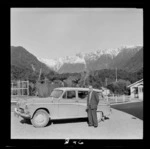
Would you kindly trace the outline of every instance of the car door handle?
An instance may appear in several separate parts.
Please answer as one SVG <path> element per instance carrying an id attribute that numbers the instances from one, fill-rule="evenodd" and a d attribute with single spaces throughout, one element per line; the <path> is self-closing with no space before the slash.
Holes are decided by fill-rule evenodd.
<path id="1" fill-rule="evenodd" d="M 77 100 L 74 102 L 79 102 Z"/>

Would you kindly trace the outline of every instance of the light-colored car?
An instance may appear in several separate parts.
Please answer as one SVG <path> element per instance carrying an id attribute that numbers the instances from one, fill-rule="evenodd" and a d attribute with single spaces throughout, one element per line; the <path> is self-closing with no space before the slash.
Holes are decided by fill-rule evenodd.
<path id="1" fill-rule="evenodd" d="M 21 116 L 22 117 L 26 119 L 30 119 L 33 126 L 38 127 L 43 127 L 47 125 L 50 119 L 51 120 L 58 119 L 79 118 L 87 117 L 87 111 L 86 113 L 87 103 L 87 97 L 89 89 L 87 88 L 76 88 L 66 87 L 63 87 L 59 88 L 55 88 L 52 92 L 50 96 L 51 97 L 43 98 L 36 97 L 34 98 L 30 98 L 25 100 L 21 100 L 17 102 L 17 105 L 15 109 L 15 115 Z M 106 117 L 109 117 L 111 110 L 110 106 L 106 101 L 105 99 L 100 98 L 99 104 L 97 110 L 97 115 L 98 121 L 100 121 Z M 96 89 L 92 89 L 97 92 L 100 97 L 102 93 L 101 90 Z"/>

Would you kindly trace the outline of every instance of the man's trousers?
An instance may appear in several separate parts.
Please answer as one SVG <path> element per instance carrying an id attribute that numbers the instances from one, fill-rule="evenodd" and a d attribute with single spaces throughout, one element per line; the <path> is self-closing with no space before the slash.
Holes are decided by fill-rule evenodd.
<path id="1" fill-rule="evenodd" d="M 88 119 L 89 125 L 96 126 L 98 126 L 97 115 L 97 109 L 95 108 L 96 109 L 91 109 L 91 107 L 88 107 L 88 112 L 87 110 L 88 115 Z"/>

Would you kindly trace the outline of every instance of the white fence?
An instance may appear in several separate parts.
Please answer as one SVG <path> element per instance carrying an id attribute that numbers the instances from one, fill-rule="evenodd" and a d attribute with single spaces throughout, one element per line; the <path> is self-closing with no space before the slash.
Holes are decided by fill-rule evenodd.
<path id="1" fill-rule="evenodd" d="M 29 94 L 29 81 L 22 81 L 18 80 L 20 81 L 11 81 L 11 96 L 14 96 L 12 97 L 17 96 L 28 96 Z"/>
<path id="2" fill-rule="evenodd" d="M 131 98 L 131 96 L 127 95 L 112 95 L 110 96 L 105 96 L 105 98 L 107 101 L 108 102 L 111 104 L 116 103 L 122 103 L 136 101 L 140 101 L 140 99 L 138 98 Z"/>

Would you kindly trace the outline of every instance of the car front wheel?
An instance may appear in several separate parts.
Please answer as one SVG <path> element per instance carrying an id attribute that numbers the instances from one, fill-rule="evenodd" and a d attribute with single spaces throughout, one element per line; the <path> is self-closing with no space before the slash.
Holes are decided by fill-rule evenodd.
<path id="1" fill-rule="evenodd" d="M 48 124 L 49 120 L 49 114 L 44 110 L 40 110 L 36 111 L 36 112 L 31 120 L 33 126 L 36 127 L 44 127 Z"/>

